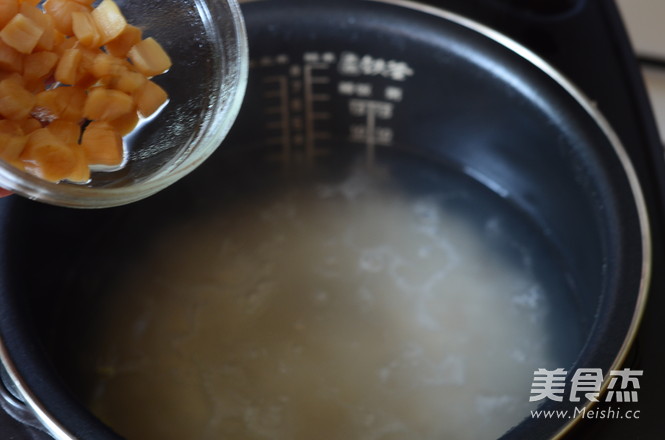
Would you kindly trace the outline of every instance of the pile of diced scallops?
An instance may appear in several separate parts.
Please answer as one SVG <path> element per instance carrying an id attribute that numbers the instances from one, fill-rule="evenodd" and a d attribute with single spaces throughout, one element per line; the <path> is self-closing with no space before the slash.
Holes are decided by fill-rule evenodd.
<path id="1" fill-rule="evenodd" d="M 171 68 L 171 60 L 159 43 L 152 38 L 144 38 L 140 29 L 128 23 L 114 0 L 104 0 L 93 8 L 94 0 L 48 0 L 42 3 L 38 0 L 0 0 L 0 159 L 24 171 L 53 182 L 66 181 L 84 183 L 90 180 L 90 168 L 117 168 L 124 163 L 123 137 L 135 129 L 140 119 L 150 117 L 168 101 L 168 94 L 150 78 Z"/>

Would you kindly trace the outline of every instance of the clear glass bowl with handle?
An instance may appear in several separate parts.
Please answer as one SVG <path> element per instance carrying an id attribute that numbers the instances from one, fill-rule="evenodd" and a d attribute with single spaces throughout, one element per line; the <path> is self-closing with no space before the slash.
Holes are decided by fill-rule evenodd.
<path id="1" fill-rule="evenodd" d="M 182 178 L 203 162 L 220 144 L 228 132 L 238 113 L 246 86 L 248 65 L 248 51 L 243 18 L 236 0 L 115 0 L 128 22 L 140 28 L 144 37 L 154 37 L 166 50 L 173 62 L 171 70 L 153 79 L 169 93 L 169 103 L 155 116 L 141 123 L 125 140 L 127 156 L 124 166 L 117 170 L 93 172 L 90 181 L 85 184 L 47 182 L 0 160 L 0 187 L 31 199 L 55 205 L 83 208 L 102 208 L 126 204 L 148 197 Z"/>

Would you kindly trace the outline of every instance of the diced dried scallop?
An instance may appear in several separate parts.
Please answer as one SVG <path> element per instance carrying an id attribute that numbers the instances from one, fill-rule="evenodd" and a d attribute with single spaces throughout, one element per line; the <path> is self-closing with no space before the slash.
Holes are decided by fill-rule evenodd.
<path id="1" fill-rule="evenodd" d="M 90 177 L 90 165 L 117 166 L 125 162 L 122 137 L 134 130 L 140 118 L 152 115 L 169 100 L 166 91 L 149 79 L 171 68 L 170 57 L 153 37 L 144 39 L 140 29 L 128 23 L 114 0 L 104 0 L 94 9 L 92 0 L 46 0 L 40 8 L 40 0 L 0 0 L 0 159 L 45 179 L 55 181 L 86 182 Z"/>

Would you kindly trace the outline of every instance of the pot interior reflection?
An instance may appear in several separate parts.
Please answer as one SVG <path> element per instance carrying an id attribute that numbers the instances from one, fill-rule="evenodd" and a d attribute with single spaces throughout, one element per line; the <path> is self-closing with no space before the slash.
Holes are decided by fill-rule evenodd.
<path id="1" fill-rule="evenodd" d="M 82 399 L 104 421 L 129 439 L 232 438 L 310 439 L 325 431 L 332 438 L 372 439 L 377 438 L 496 438 L 527 416 L 533 370 L 573 365 L 587 330 L 557 253 L 523 212 L 454 167 L 395 150 L 381 152 L 370 165 L 357 147 L 341 147 L 318 166 L 276 164 L 264 151 L 226 157 L 214 180 L 207 181 L 211 194 L 198 194 L 173 219 L 167 210 L 181 199 L 175 195 L 164 199 L 159 207 L 142 205 L 122 216 L 96 248 L 82 257 L 82 274 L 66 287 L 76 300 L 59 322 L 68 323 L 58 340 L 69 342 L 64 369 Z"/>

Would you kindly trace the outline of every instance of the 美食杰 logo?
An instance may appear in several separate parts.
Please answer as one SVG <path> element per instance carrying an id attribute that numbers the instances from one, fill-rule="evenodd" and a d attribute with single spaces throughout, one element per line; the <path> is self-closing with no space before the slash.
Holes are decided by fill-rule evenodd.
<path id="1" fill-rule="evenodd" d="M 580 402 L 584 399 L 589 402 L 622 403 L 638 403 L 639 380 L 643 375 L 643 370 L 634 370 L 626 368 L 621 370 L 611 370 L 608 374 L 608 381 L 606 393 L 601 400 L 601 389 L 606 378 L 600 368 L 579 368 L 569 377 L 569 372 L 561 368 L 550 370 L 541 368 L 534 371 L 529 401 L 534 402 L 549 400 L 557 402 L 569 401 L 575 403 Z M 609 406 L 604 406 L 597 409 L 592 409 L 585 407 L 575 407 L 571 413 L 566 409 L 544 410 L 531 410 L 532 418 L 562 418 L 571 419 L 576 417 L 602 419 L 639 419 L 640 409 L 626 408 L 620 409 Z"/>

